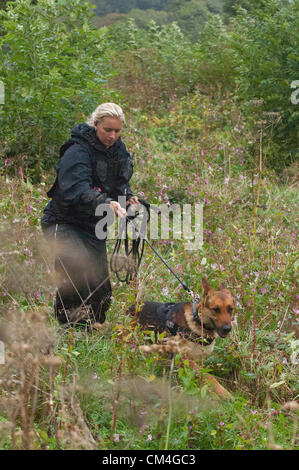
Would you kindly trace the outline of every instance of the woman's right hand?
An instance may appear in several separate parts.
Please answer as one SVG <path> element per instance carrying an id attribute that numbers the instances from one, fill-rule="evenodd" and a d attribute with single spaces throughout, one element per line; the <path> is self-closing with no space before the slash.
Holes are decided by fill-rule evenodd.
<path id="1" fill-rule="evenodd" d="M 121 205 L 116 201 L 110 201 L 110 205 L 113 209 L 115 214 L 120 217 L 123 218 L 125 218 L 127 214 L 125 209 L 121 207 Z"/>

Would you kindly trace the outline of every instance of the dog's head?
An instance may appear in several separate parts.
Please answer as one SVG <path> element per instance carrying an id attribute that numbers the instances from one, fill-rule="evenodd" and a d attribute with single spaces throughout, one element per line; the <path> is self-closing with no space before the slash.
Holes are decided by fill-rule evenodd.
<path id="1" fill-rule="evenodd" d="M 219 286 L 219 290 L 215 290 L 210 286 L 205 278 L 202 278 L 202 284 L 204 293 L 203 298 L 203 321 L 204 327 L 208 330 L 215 330 L 220 337 L 225 338 L 230 332 L 232 327 L 231 322 L 235 307 L 235 302 L 229 290 L 222 284 Z"/>

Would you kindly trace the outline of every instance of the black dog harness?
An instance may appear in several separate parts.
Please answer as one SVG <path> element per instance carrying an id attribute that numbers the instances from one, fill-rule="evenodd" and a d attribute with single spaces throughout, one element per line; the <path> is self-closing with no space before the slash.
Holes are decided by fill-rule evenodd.
<path id="1" fill-rule="evenodd" d="M 172 318 L 172 313 L 173 315 L 174 307 L 178 304 L 174 303 L 166 303 L 163 312 L 165 316 L 165 329 L 167 329 L 172 336 L 179 334 L 180 336 L 185 337 L 191 340 L 203 341 L 204 345 L 208 345 L 212 343 L 214 339 L 213 337 L 203 338 L 197 336 L 189 329 L 181 327 L 174 322 Z M 205 329 L 205 330 L 209 330 L 209 328 L 205 327 L 200 318 L 199 317 L 198 312 L 195 307 L 200 297 L 196 296 L 196 300 L 193 300 L 192 305 L 192 313 L 194 321 L 201 327 Z"/>
<path id="2" fill-rule="evenodd" d="M 176 304 L 174 303 L 168 303 L 166 304 L 165 305 L 165 324 L 166 330 L 167 328 L 170 333 L 170 334 L 174 336 L 177 334 L 179 327 L 173 320 L 172 318 L 173 308 Z"/>

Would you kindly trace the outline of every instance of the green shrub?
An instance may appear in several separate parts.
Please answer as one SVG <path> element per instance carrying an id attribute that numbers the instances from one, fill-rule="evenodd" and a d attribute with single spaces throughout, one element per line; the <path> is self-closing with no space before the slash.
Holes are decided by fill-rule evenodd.
<path id="1" fill-rule="evenodd" d="M 76 121 L 84 119 L 86 113 L 90 113 L 101 100 L 112 95 L 105 88 L 109 68 L 104 54 L 105 40 L 105 30 L 97 30 L 91 26 L 92 15 L 90 4 L 75 0 L 66 1 L 42 0 L 35 5 L 29 0 L 17 0 L 8 4 L 7 11 L 0 10 L 1 27 L 0 46 L 0 76 L 5 86 L 5 104 L 0 107 L 0 140 L 2 144 L 2 156 L 14 161 L 14 167 L 20 167 L 28 171 L 33 178 L 39 179 L 43 170 L 49 169 L 57 158 L 57 150 L 68 135 L 70 129 Z"/>

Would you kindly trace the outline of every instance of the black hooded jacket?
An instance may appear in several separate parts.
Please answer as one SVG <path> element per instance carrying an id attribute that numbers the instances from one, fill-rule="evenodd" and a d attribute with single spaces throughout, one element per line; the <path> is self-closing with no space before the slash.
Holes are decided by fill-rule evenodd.
<path id="1" fill-rule="evenodd" d="M 95 214 L 95 210 L 98 205 L 104 203 L 108 204 L 111 200 L 118 200 L 118 196 L 125 196 L 128 200 L 133 194 L 129 185 L 129 181 L 133 173 L 133 163 L 130 155 L 120 137 L 111 147 L 106 148 L 97 137 L 94 128 L 84 123 L 75 126 L 71 133 L 71 139 L 60 148 L 60 158 L 56 166 L 57 176 L 53 186 L 47 194 L 52 199 L 45 208 L 41 224 L 64 223 L 71 223 L 89 232 L 94 234 L 95 226 L 99 219 Z"/>

